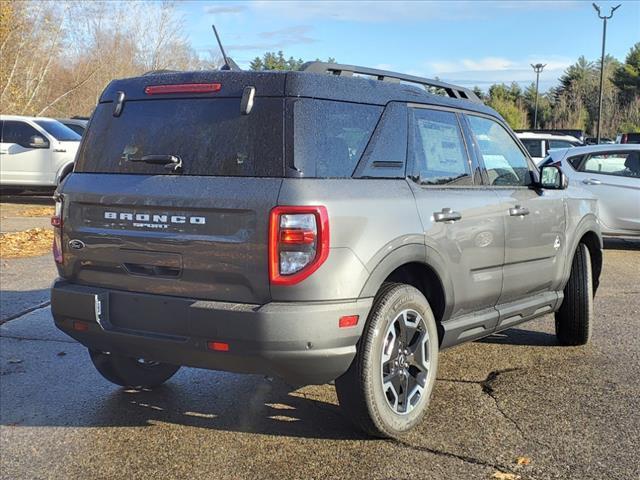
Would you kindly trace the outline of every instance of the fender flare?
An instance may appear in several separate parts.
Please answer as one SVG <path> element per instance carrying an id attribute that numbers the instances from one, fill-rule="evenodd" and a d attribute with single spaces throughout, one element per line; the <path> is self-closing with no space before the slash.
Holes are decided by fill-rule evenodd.
<path id="1" fill-rule="evenodd" d="M 600 224 L 595 214 L 590 213 L 584 216 L 579 222 L 574 231 L 574 235 L 569 246 L 565 260 L 561 285 L 561 289 L 564 289 L 569 279 L 574 256 L 580 241 L 587 233 L 592 232 L 597 236 L 600 250 L 603 250 L 603 242 L 601 232 Z M 594 283 L 594 294 L 597 287 L 599 278 L 601 271 L 601 264 L 600 268 L 595 271 L 596 275 Z"/>
<path id="2" fill-rule="evenodd" d="M 371 272 L 360 293 L 360 298 L 367 298 L 374 297 L 384 281 L 393 271 L 402 266 L 409 263 L 419 263 L 434 271 L 441 283 L 443 291 L 445 295 L 445 301 L 444 318 L 447 318 L 450 313 L 453 302 L 453 285 L 450 277 L 446 272 L 444 260 L 441 257 L 435 250 L 423 244 L 408 244 L 399 247 L 388 253 L 376 266 Z"/>

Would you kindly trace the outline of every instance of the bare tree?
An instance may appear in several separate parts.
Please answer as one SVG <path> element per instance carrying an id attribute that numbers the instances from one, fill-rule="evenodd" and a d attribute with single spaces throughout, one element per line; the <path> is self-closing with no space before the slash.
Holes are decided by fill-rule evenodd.
<path id="1" fill-rule="evenodd" d="M 106 85 L 113 79 L 139 75 L 147 71 L 166 69 L 189 70 L 212 69 L 220 65 L 220 59 L 209 51 L 200 56 L 190 45 L 184 31 L 184 20 L 178 11 L 176 3 L 169 1 L 159 3 L 147 0 L 118 1 L 114 2 L 72 0 L 62 1 L 10 0 L 0 2 L 0 110 L 4 113 L 42 115 L 56 115 L 90 114 Z"/>

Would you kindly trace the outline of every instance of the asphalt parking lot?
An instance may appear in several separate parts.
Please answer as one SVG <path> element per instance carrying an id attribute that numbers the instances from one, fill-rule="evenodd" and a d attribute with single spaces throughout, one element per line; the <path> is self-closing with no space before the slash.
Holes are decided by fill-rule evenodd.
<path id="1" fill-rule="evenodd" d="M 182 370 L 163 387 L 150 392 L 118 388 L 104 381 L 92 366 L 85 349 L 54 328 L 48 306 L 48 288 L 56 273 L 50 256 L 1 260 L 2 289 L 0 311 L 0 479 L 76 478 L 241 478 L 494 479 L 640 479 L 640 338 L 640 242 L 609 241 L 604 256 L 604 270 L 596 300 L 596 320 L 592 344 L 578 348 L 561 347 L 556 343 L 551 315 L 481 341 L 444 351 L 430 410 L 422 425 L 402 441 L 367 439 L 355 431 L 339 410 L 332 385 L 293 388 L 276 379 L 188 369 Z M 41 219 L 13 220 L 6 214 L 2 231 L 12 231 L 9 223 L 40 226 Z M 21 198 L 21 206 L 33 200 Z M 35 205 L 48 204 L 41 198 Z"/>

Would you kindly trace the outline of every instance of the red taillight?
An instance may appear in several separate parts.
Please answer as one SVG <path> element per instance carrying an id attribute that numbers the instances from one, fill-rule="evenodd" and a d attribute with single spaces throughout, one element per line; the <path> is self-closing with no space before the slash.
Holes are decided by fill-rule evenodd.
<path id="1" fill-rule="evenodd" d="M 228 343 L 211 341 L 206 343 L 209 350 L 225 352 L 229 351 L 229 345 Z"/>
<path id="2" fill-rule="evenodd" d="M 51 218 L 51 225 L 53 226 L 54 236 L 52 246 L 52 252 L 55 262 L 59 264 L 63 264 L 62 237 L 62 229 L 63 225 L 62 212 L 62 199 L 58 196 L 55 200 L 55 210 L 54 214 Z"/>
<path id="3" fill-rule="evenodd" d="M 158 85 L 146 86 L 144 90 L 145 94 L 150 95 L 165 94 L 188 93 L 214 93 L 221 90 L 221 83 L 195 83 L 193 84 L 180 84 Z"/>
<path id="4" fill-rule="evenodd" d="M 317 270 L 327 258 L 329 254 L 329 226 L 327 210 L 322 206 L 281 206 L 273 208 L 270 215 L 269 252 L 269 273 L 271 283 L 275 285 L 292 285 L 305 279 Z"/>
<path id="5" fill-rule="evenodd" d="M 357 325 L 359 319 L 359 315 L 352 315 L 350 316 L 344 316 L 339 318 L 339 328 L 346 328 L 353 327 Z"/>
<path id="6" fill-rule="evenodd" d="M 621 143 L 624 144 L 626 144 L 628 140 L 628 136 L 627 134 L 623 134 L 621 139 Z"/>
<path id="7" fill-rule="evenodd" d="M 316 237 L 316 232 L 308 230 L 281 229 L 280 234 L 280 242 L 284 244 L 311 244 L 315 241 Z"/>

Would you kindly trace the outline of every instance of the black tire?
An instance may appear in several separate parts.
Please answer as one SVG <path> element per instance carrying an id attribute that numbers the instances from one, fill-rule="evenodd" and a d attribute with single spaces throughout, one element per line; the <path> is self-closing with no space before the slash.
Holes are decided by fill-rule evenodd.
<path id="1" fill-rule="evenodd" d="M 427 301 L 420 291 L 409 285 L 388 283 L 382 286 L 375 299 L 362 336 L 357 346 L 357 354 L 348 371 L 334 382 L 340 406 L 353 423 L 367 434 L 379 437 L 400 437 L 418 424 L 423 417 L 429 402 L 436 378 L 439 342 L 435 319 Z M 410 323 L 406 334 L 399 330 L 400 321 L 406 327 Z M 383 375 L 388 379 L 394 379 L 387 382 L 383 381 Z M 395 367 L 404 363 L 407 368 Z"/>
<path id="2" fill-rule="evenodd" d="M 156 362 L 150 362 L 140 359 L 132 358 L 114 354 L 90 350 L 90 357 L 95 367 L 102 376 L 109 381 L 117 385 L 128 387 L 134 387 L 151 388 L 159 386 L 168 380 L 179 370 L 180 366 L 173 365 Z"/>
<path id="3" fill-rule="evenodd" d="M 590 340 L 593 320 L 593 284 L 590 254 L 586 244 L 579 244 L 573 259 L 570 276 L 567 284 L 564 289 L 564 299 L 560 308 L 555 314 L 555 323 L 556 335 L 560 344 L 570 346 L 584 345 Z"/>

